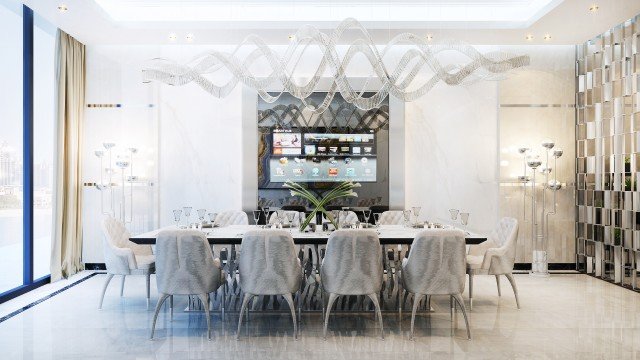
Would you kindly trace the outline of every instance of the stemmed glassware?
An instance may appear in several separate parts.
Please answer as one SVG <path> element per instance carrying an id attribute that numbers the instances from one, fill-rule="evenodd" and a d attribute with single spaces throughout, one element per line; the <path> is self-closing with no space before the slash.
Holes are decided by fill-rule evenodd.
<path id="1" fill-rule="evenodd" d="M 206 216 L 207 210 L 205 209 L 198 209 L 197 212 L 200 223 L 201 224 L 203 224 L 205 219 L 205 214 Z"/>
<path id="2" fill-rule="evenodd" d="M 256 227 L 257 226 L 260 218 L 261 210 L 253 210 L 253 216 L 255 223 Z"/>
<path id="3" fill-rule="evenodd" d="M 460 217 L 462 225 L 465 227 L 465 231 L 466 233 L 466 228 L 468 223 L 469 217 L 469 213 L 465 212 L 461 213 L 460 212 Z"/>
<path id="4" fill-rule="evenodd" d="M 192 207 L 183 207 L 183 211 L 187 221 L 187 228 L 189 228 L 191 224 L 190 222 L 190 218 Z"/>
<path id="5" fill-rule="evenodd" d="M 403 210 L 403 214 L 404 224 L 405 227 L 409 227 L 408 226 L 410 222 L 411 216 L 411 211 L 409 210 Z"/>
<path id="6" fill-rule="evenodd" d="M 365 221 L 367 225 L 368 226 L 372 211 L 369 209 L 367 210 L 363 210 L 363 213 Z"/>
<path id="7" fill-rule="evenodd" d="M 290 227 L 292 228 L 293 226 L 293 222 L 295 218 L 296 214 L 295 212 L 285 212 L 289 226 Z"/>
<path id="8" fill-rule="evenodd" d="M 340 215 L 341 211 L 339 210 L 332 210 L 331 213 L 337 226 L 336 231 L 340 226 Z"/>
<path id="9" fill-rule="evenodd" d="M 214 226 L 214 225 L 217 215 L 217 213 L 213 212 L 215 213 L 208 213 L 209 218 L 212 225 L 212 229 Z"/>
<path id="10" fill-rule="evenodd" d="M 374 218 L 375 226 L 378 227 L 380 226 L 380 213 L 375 213 L 373 214 Z"/>
<path id="11" fill-rule="evenodd" d="M 276 210 L 277 221 L 281 228 L 282 228 L 284 223 L 285 217 L 285 211 L 281 209 L 277 209 L 279 210 Z"/>
<path id="12" fill-rule="evenodd" d="M 457 209 L 449 209 L 450 215 L 452 221 L 456 221 L 459 213 L 459 210 Z"/>
<path id="13" fill-rule="evenodd" d="M 182 214 L 182 210 L 180 209 L 175 209 L 177 210 L 173 210 L 174 220 L 176 223 L 176 227 L 180 228 L 179 227 L 179 225 L 181 218 Z"/>
<path id="14" fill-rule="evenodd" d="M 421 209 L 421 207 L 412 207 L 412 211 L 414 216 L 414 224 L 417 225 L 418 223 L 418 219 Z"/>

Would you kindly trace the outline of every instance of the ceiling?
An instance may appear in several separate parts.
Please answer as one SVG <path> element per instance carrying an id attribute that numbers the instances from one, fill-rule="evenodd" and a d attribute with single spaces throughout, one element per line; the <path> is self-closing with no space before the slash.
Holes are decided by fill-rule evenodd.
<path id="1" fill-rule="evenodd" d="M 640 13 L 640 0 L 405 0 L 399 1 L 383 0 L 173 0 L 23 0 L 25 4 L 54 24 L 86 44 L 239 44 L 248 34 L 259 33 L 269 44 L 287 44 L 290 35 L 303 25 L 310 24 L 323 29 L 332 29 L 345 17 L 355 17 L 370 30 L 375 42 L 385 43 L 396 34 L 408 32 L 432 37 L 434 41 L 445 39 L 463 40 L 473 44 L 513 45 L 536 44 L 574 44 L 581 43 Z M 63 3 L 69 10 L 61 13 L 57 7 Z M 594 12 L 589 10 L 596 3 L 599 9 Z M 350 41 L 348 32 L 342 41 Z"/>

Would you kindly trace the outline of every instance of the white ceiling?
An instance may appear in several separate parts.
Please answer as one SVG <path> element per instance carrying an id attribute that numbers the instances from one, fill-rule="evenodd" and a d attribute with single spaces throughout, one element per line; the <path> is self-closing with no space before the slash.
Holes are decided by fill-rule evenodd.
<path id="1" fill-rule="evenodd" d="M 343 18 L 354 17 L 363 23 L 371 32 L 376 42 L 385 43 L 396 34 L 409 31 L 417 34 L 432 35 L 434 39 L 452 39 L 463 40 L 473 44 L 574 44 L 581 43 L 640 13 L 640 0 L 404 0 L 400 1 L 382 0 L 186 0 L 24 0 L 23 2 L 48 20 L 86 44 L 186 44 L 186 34 L 193 34 L 193 44 L 237 44 L 250 33 L 258 33 L 270 44 L 286 44 L 288 37 L 302 25 L 309 24 L 325 29 L 331 29 Z M 69 10 L 63 13 L 57 10 L 59 4 L 65 4 Z M 588 10 L 595 2 L 600 8 L 594 13 Z M 176 40 L 169 40 L 169 34 L 176 34 Z M 529 34 L 533 35 L 533 41 L 524 39 Z M 550 40 L 543 39 L 546 34 L 552 35 Z M 348 34 L 343 41 L 350 41 Z"/>

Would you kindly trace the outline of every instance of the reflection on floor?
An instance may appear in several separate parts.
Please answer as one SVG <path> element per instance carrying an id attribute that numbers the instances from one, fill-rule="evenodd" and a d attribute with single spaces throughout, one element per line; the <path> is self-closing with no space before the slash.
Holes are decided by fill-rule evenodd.
<path id="1" fill-rule="evenodd" d="M 168 310 L 160 313 L 155 341 L 148 340 L 152 311 L 146 309 L 144 277 L 127 278 L 124 298 L 119 297 L 119 281 L 112 285 L 107 292 L 103 311 L 96 310 L 98 298 L 105 275 L 99 274 L 5 321 L 0 324 L 0 359 L 28 358 L 189 359 L 211 358 L 256 359 L 403 359 L 448 358 L 452 356 L 463 358 L 591 358 L 640 359 L 640 294 L 633 292 L 585 275 L 555 275 L 548 279 L 533 278 L 526 275 L 516 275 L 521 297 L 522 310 L 517 310 L 508 282 L 503 282 L 502 297 L 498 298 L 494 277 L 478 276 L 475 284 L 474 309 L 470 312 L 473 340 L 466 340 L 463 320 L 460 315 L 453 335 L 446 297 L 434 299 L 435 312 L 419 314 L 416 323 L 416 340 L 411 342 L 408 337 L 410 318 L 405 312 L 401 322 L 396 314 L 384 314 L 386 340 L 381 341 L 373 314 L 332 314 L 328 339 L 323 341 L 321 314 L 303 314 L 300 340 L 293 341 L 290 315 L 252 313 L 239 341 L 234 340 L 238 314 L 229 314 L 223 323 L 218 312 L 213 315 L 213 334 L 211 342 L 206 340 L 206 321 L 203 314 L 176 311 L 173 321 L 168 321 Z M 176 298 L 176 309 L 186 308 L 186 298 Z M 152 288 L 152 301 L 157 301 L 157 295 Z"/>

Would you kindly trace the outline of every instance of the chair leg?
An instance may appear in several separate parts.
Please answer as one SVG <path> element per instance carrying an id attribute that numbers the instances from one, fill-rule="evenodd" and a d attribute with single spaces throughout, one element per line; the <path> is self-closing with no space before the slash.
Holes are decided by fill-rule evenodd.
<path id="1" fill-rule="evenodd" d="M 209 295 L 210 294 L 207 293 L 203 294 L 198 294 L 198 297 L 203 304 L 204 309 L 207 322 L 207 336 L 208 340 L 211 340 L 211 331 L 210 320 L 211 322 L 210 315 L 210 311 L 209 306 L 210 308 L 209 299 Z"/>
<path id="2" fill-rule="evenodd" d="M 384 334 L 383 321 L 381 311 L 380 302 L 379 304 L 378 294 L 368 294 L 369 298 L 371 299 L 374 304 L 376 313 L 378 318 L 380 322 L 381 332 L 381 339 L 384 340 Z"/>
<path id="3" fill-rule="evenodd" d="M 120 296 L 123 297 L 124 288 L 126 275 L 122 275 L 121 284 L 120 292 Z"/>
<path id="4" fill-rule="evenodd" d="M 519 309 L 520 309 L 517 286 L 516 285 L 515 280 L 512 273 L 508 273 L 510 274 L 505 274 L 511 285 L 514 292 L 515 297 L 518 310 Z"/>
<path id="5" fill-rule="evenodd" d="M 498 291 L 498 296 L 501 297 L 501 292 L 500 279 L 500 275 L 495 275 L 496 282 Z"/>
<path id="6" fill-rule="evenodd" d="M 153 340 L 158 314 L 162 305 L 167 298 L 171 296 L 167 294 L 160 294 L 160 296 L 157 304 L 155 310 L 152 325 L 150 337 L 150 340 Z"/>
<path id="7" fill-rule="evenodd" d="M 248 303 L 253 296 L 251 294 L 245 293 L 243 299 L 240 312 L 239 315 L 238 327 L 237 329 L 236 340 L 240 340 L 239 339 L 241 328 L 242 320 L 244 313 L 245 309 L 247 309 L 247 307 Z"/>
<path id="8" fill-rule="evenodd" d="M 221 317 L 222 321 L 225 321 L 225 311 L 226 293 L 226 280 L 222 285 L 222 289 L 221 308 Z"/>
<path id="9" fill-rule="evenodd" d="M 170 311 L 170 321 L 172 321 L 173 317 L 174 303 L 173 299 L 174 301 L 173 295 L 170 295 L 169 299 Z"/>
<path id="10" fill-rule="evenodd" d="M 147 310 L 149 309 L 150 305 L 150 274 L 147 274 L 146 277 L 146 287 L 147 305 Z"/>
<path id="11" fill-rule="evenodd" d="M 333 293 L 330 293 L 326 309 L 325 310 L 325 318 L 323 332 L 324 340 L 326 340 L 327 334 L 327 327 L 331 309 L 333 304 L 338 297 L 338 295 Z"/>
<path id="12" fill-rule="evenodd" d="M 108 286 L 108 285 L 114 276 L 113 274 L 107 274 L 107 277 L 103 286 L 99 303 L 98 309 L 102 309 L 102 306 L 106 290 Z"/>
<path id="13" fill-rule="evenodd" d="M 292 294 L 288 293 L 283 295 L 283 296 L 289 305 L 293 321 L 294 327 L 294 340 L 297 340 L 298 336 L 298 331 L 296 315 L 296 309 L 292 296 Z"/>
<path id="14" fill-rule="evenodd" d="M 468 318 L 464 304 L 464 300 L 460 294 L 454 294 L 453 297 L 461 308 L 465 321 L 467 332 L 468 339 L 471 340 L 471 336 L 470 327 L 469 323 Z"/>
<path id="15" fill-rule="evenodd" d="M 468 310 L 472 311 L 473 305 L 473 280 L 474 272 L 475 271 L 471 270 L 469 272 L 469 305 L 470 309 Z"/>
<path id="16" fill-rule="evenodd" d="M 422 294 L 414 294 L 414 300 L 411 318 L 410 335 L 410 340 L 414 340 L 414 330 L 415 318 L 417 311 L 418 306 L 421 299 L 424 295 Z"/>

